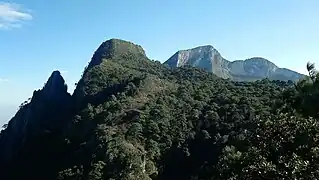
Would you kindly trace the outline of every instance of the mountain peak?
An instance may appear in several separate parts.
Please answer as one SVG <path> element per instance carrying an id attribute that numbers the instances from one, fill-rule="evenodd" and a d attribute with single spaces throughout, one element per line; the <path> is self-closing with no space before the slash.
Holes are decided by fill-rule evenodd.
<path id="1" fill-rule="evenodd" d="M 119 39 L 113 38 L 102 43 L 95 52 L 88 67 L 89 68 L 99 64 L 104 60 L 102 59 L 107 59 L 119 56 L 126 53 L 131 53 L 136 55 L 145 57 L 146 55 L 144 50 L 141 46 L 128 41 L 123 40 Z"/>
<path id="2" fill-rule="evenodd" d="M 228 61 L 224 59 L 216 49 L 211 45 L 203 45 L 205 46 L 200 46 L 190 49 L 185 50 L 181 50 L 176 53 L 165 62 L 165 64 L 167 64 L 172 67 L 179 67 L 187 65 L 198 67 L 206 70 L 210 72 L 212 72 L 218 76 L 225 78 L 229 77 L 228 73 L 223 71 L 223 68 L 214 68 L 217 67 L 226 67 L 228 62 Z"/>
<path id="3" fill-rule="evenodd" d="M 57 71 L 53 71 L 51 74 L 51 75 L 48 80 L 44 88 L 45 89 L 51 89 L 52 87 L 53 86 L 58 87 L 60 88 L 65 86 L 65 81 L 60 72 L 61 71 L 55 70 Z"/>
<path id="4" fill-rule="evenodd" d="M 62 76 L 60 71 L 56 70 L 52 72 L 48 80 L 48 84 L 50 82 L 55 82 L 64 83 L 65 82 Z"/>
<path id="5" fill-rule="evenodd" d="M 203 46 L 199 46 L 197 47 L 184 50 L 181 50 L 176 53 L 194 52 L 203 53 L 207 53 L 220 54 L 212 45 L 201 45 Z"/>
<path id="6" fill-rule="evenodd" d="M 220 55 L 220 53 L 211 45 L 202 45 L 204 46 L 200 46 L 193 48 L 184 50 L 180 50 L 177 52 L 167 61 L 165 63 L 170 65 L 171 66 L 180 67 L 186 65 L 199 65 L 197 64 L 201 61 L 200 60 L 208 59 L 204 57 L 216 57 L 216 55 Z"/>
<path id="7" fill-rule="evenodd" d="M 42 137 L 44 131 L 49 129 L 55 132 L 60 132 L 67 122 L 65 117 L 69 112 L 69 106 L 71 103 L 71 95 L 67 91 L 67 87 L 64 80 L 59 71 L 53 71 L 51 75 L 46 83 L 43 88 L 34 92 L 30 102 L 26 101 L 20 106 L 18 111 L 14 117 L 9 121 L 8 126 L 6 130 L 3 135 L 2 140 L 0 137 L 0 162 L 15 161 L 16 156 L 18 152 L 25 148 L 26 144 L 30 143 L 29 135 L 37 135 L 40 137 Z"/>
<path id="8" fill-rule="evenodd" d="M 165 62 L 168 66 L 175 67 L 179 67 L 189 65 L 196 67 L 201 68 L 213 73 L 218 76 L 224 78 L 230 78 L 233 80 L 245 81 L 256 80 L 266 78 L 282 80 L 296 80 L 301 79 L 302 75 L 296 72 L 288 70 L 284 70 L 280 68 L 270 61 L 264 58 L 260 57 L 255 57 L 244 60 L 237 60 L 232 62 L 225 59 L 220 54 L 213 46 L 209 45 L 205 45 L 203 46 L 199 46 L 191 49 L 181 50 L 176 53 Z"/>
<path id="9" fill-rule="evenodd" d="M 53 71 L 51 75 L 48 80 L 43 89 L 43 92 L 48 99 L 55 99 L 55 97 L 60 97 L 60 94 L 63 93 L 67 92 L 67 87 L 65 83 L 65 81 L 60 72 L 61 71 Z"/>
<path id="10" fill-rule="evenodd" d="M 253 58 L 249 58 L 244 61 L 247 62 L 253 62 L 257 63 L 268 64 L 272 66 L 276 66 L 277 67 L 273 62 L 269 61 L 269 60 L 262 57 L 251 57 Z"/>
<path id="11" fill-rule="evenodd" d="M 104 77 L 102 76 L 107 76 L 108 71 L 106 71 L 102 64 L 108 62 L 113 62 L 120 63 L 120 61 L 125 62 L 130 61 L 130 57 L 136 57 L 136 59 L 141 59 L 145 60 L 147 57 L 144 50 L 141 46 L 128 41 L 113 38 L 103 42 L 97 49 L 94 54 L 88 66 L 85 70 L 74 91 L 73 96 L 75 97 L 77 104 L 81 104 L 84 96 L 89 94 L 91 95 L 95 94 L 93 92 L 97 93 L 99 91 L 95 88 L 94 90 L 90 91 L 89 88 L 83 89 L 83 87 L 88 87 L 90 83 L 86 81 L 86 77 L 90 77 L 92 73 L 93 74 L 99 73 L 99 78 Z M 101 80 L 103 83 L 106 83 L 105 80 Z M 125 56 L 129 54 L 131 56 Z"/>

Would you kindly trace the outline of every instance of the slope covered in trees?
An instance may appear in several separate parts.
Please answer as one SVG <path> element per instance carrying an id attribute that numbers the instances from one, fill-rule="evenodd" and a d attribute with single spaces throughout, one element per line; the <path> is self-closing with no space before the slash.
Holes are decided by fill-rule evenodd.
<path id="1" fill-rule="evenodd" d="M 319 82 L 313 65 L 308 64 L 310 79 L 301 81 L 296 84 L 290 82 L 264 80 L 253 82 L 235 82 L 219 78 L 202 70 L 190 67 L 171 69 L 157 62 L 149 60 L 141 47 L 126 41 L 113 39 L 103 43 L 95 53 L 78 84 L 74 94 L 70 97 L 63 88 L 64 81 L 60 79 L 57 83 L 49 83 L 41 90 L 35 92 L 31 102 L 23 106 L 0 135 L 0 162 L 2 179 L 54 179 L 65 180 L 136 179 L 142 180 L 181 179 L 203 180 L 220 179 L 314 179 L 319 176 L 319 128 L 317 103 Z M 6 159 L 10 146 L 11 157 Z M 16 139 L 12 146 L 12 136 Z M 15 131 L 18 126 L 22 131 Z M 58 87 L 59 91 L 52 91 Z M 40 121 L 44 125 L 38 126 Z"/>

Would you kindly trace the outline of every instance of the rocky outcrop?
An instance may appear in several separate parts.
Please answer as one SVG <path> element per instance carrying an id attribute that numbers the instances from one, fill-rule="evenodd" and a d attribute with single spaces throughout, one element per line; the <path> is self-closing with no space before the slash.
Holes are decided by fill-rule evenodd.
<path id="1" fill-rule="evenodd" d="M 67 94 L 67 87 L 64 80 L 59 71 L 54 71 L 50 77 L 42 90 L 43 95 L 46 100 L 50 101 L 54 101 L 58 102 L 63 100 L 64 99 L 68 96 L 70 96 L 68 92 Z"/>
<path id="2" fill-rule="evenodd" d="M 83 73 L 82 77 L 77 84 L 76 88 L 73 95 L 77 108 L 81 108 L 81 104 L 86 104 L 84 98 L 87 94 L 87 92 L 95 88 L 88 87 L 88 84 L 92 84 L 90 80 L 92 76 L 96 76 L 98 75 L 91 75 L 99 72 L 98 77 L 103 77 L 106 72 L 102 70 L 101 64 L 106 61 L 111 60 L 116 61 L 119 59 L 128 59 L 126 58 L 121 58 L 121 56 L 132 55 L 136 57 L 145 59 L 147 58 L 144 50 L 141 46 L 128 41 L 117 39 L 111 39 L 102 43 L 95 52 L 88 65 L 85 69 Z M 90 72 L 91 68 L 95 68 L 94 70 Z M 102 82 L 98 84 L 102 84 L 106 82 Z"/>
<path id="3" fill-rule="evenodd" d="M 131 53 L 135 54 L 139 56 L 146 56 L 145 53 L 145 52 L 142 47 L 131 42 L 118 39 L 111 39 L 102 43 L 95 52 L 90 62 L 89 61 L 88 69 L 96 65 L 99 65 L 103 60 L 113 58 L 116 56 L 118 56 L 124 53 Z"/>
<path id="4" fill-rule="evenodd" d="M 283 80 L 285 81 L 290 80 L 295 81 L 303 77 L 303 75 L 288 69 L 280 68 L 273 63 L 266 59 L 260 57 L 256 57 L 245 60 L 239 60 L 231 62 L 222 57 L 220 53 L 212 46 L 208 45 L 209 46 L 202 46 L 191 49 L 179 51 L 176 53 L 164 63 L 172 67 L 179 67 L 183 66 L 188 65 L 204 69 L 215 74 L 220 77 L 225 78 L 229 78 L 233 80 L 242 81 L 247 81 L 258 80 L 262 79 L 267 78 L 274 80 Z"/>
<path id="5" fill-rule="evenodd" d="M 22 154 L 26 154 L 31 158 L 34 153 L 37 154 L 36 147 L 30 149 L 31 143 L 33 147 L 40 138 L 45 138 L 49 134 L 57 134 L 62 132 L 67 122 L 66 121 L 67 114 L 71 112 L 70 108 L 71 106 L 71 96 L 67 91 L 67 87 L 64 80 L 59 71 L 54 71 L 43 88 L 43 89 L 34 92 L 30 102 L 26 102 L 20 106 L 20 108 L 14 117 L 9 122 L 6 129 L 1 133 L 0 140 L 0 168 L 17 167 L 20 162 L 21 167 L 25 159 L 21 159 Z M 48 146 L 52 145 L 51 149 L 54 149 L 54 142 L 47 142 Z"/>
<path id="6" fill-rule="evenodd" d="M 164 63 L 172 67 L 179 67 L 187 65 L 189 65 L 204 69 L 215 74 L 220 77 L 227 78 L 231 77 L 227 69 L 227 67 L 229 62 L 223 58 L 217 50 L 212 46 L 208 45 L 209 46 L 203 46 L 197 47 L 192 49 L 179 51 L 176 53 L 168 60 Z"/>

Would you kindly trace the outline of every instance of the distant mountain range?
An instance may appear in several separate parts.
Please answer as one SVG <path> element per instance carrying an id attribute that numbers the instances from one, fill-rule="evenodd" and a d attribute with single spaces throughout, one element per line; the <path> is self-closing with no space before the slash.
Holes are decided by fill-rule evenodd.
<path id="1" fill-rule="evenodd" d="M 304 75 L 288 69 L 284 68 L 280 68 L 270 61 L 266 59 L 259 57 L 254 57 L 249 59 L 243 60 L 229 61 L 222 57 L 220 53 L 211 45 L 201 46 L 194 48 L 186 50 L 182 50 L 177 52 L 164 63 L 171 67 L 179 67 L 187 65 L 204 69 L 215 74 L 220 77 L 227 79 L 227 78 L 238 81 L 252 81 L 267 78 L 271 80 L 278 80 L 287 81 L 289 80 L 296 81 L 303 77 Z"/>

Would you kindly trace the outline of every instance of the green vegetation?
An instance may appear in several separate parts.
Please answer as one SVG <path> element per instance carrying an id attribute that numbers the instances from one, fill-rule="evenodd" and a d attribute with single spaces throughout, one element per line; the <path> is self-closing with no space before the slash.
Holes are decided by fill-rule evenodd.
<path id="1" fill-rule="evenodd" d="M 72 106 L 64 116 L 55 116 L 54 118 L 62 118 L 65 125 L 57 130 L 52 129 L 54 135 L 45 137 L 33 136 L 36 142 L 25 143 L 17 159 L 10 165 L 2 175 L 6 179 L 48 179 L 71 180 L 95 180 L 108 179 L 112 180 L 183 179 L 202 180 L 229 179 L 316 179 L 319 175 L 319 124 L 318 117 L 319 79 L 312 63 L 307 66 L 310 73 L 309 79 L 302 80 L 298 83 L 278 81 L 262 80 L 254 82 L 235 82 L 219 78 L 202 70 L 190 67 L 171 69 L 132 51 L 126 53 L 124 41 L 121 51 L 117 52 L 117 56 L 102 57 L 100 63 L 86 69 L 73 95 Z M 46 116 L 41 116 L 40 112 L 34 112 L 34 118 L 47 117 L 61 110 L 49 108 L 45 112 Z M 3 148 L 3 138 L 10 135 L 10 123 L 0 136 L 0 148 Z M 25 105 L 20 111 L 36 103 L 33 99 L 29 104 Z M 8 165 L 2 163 L 1 167 Z"/>

